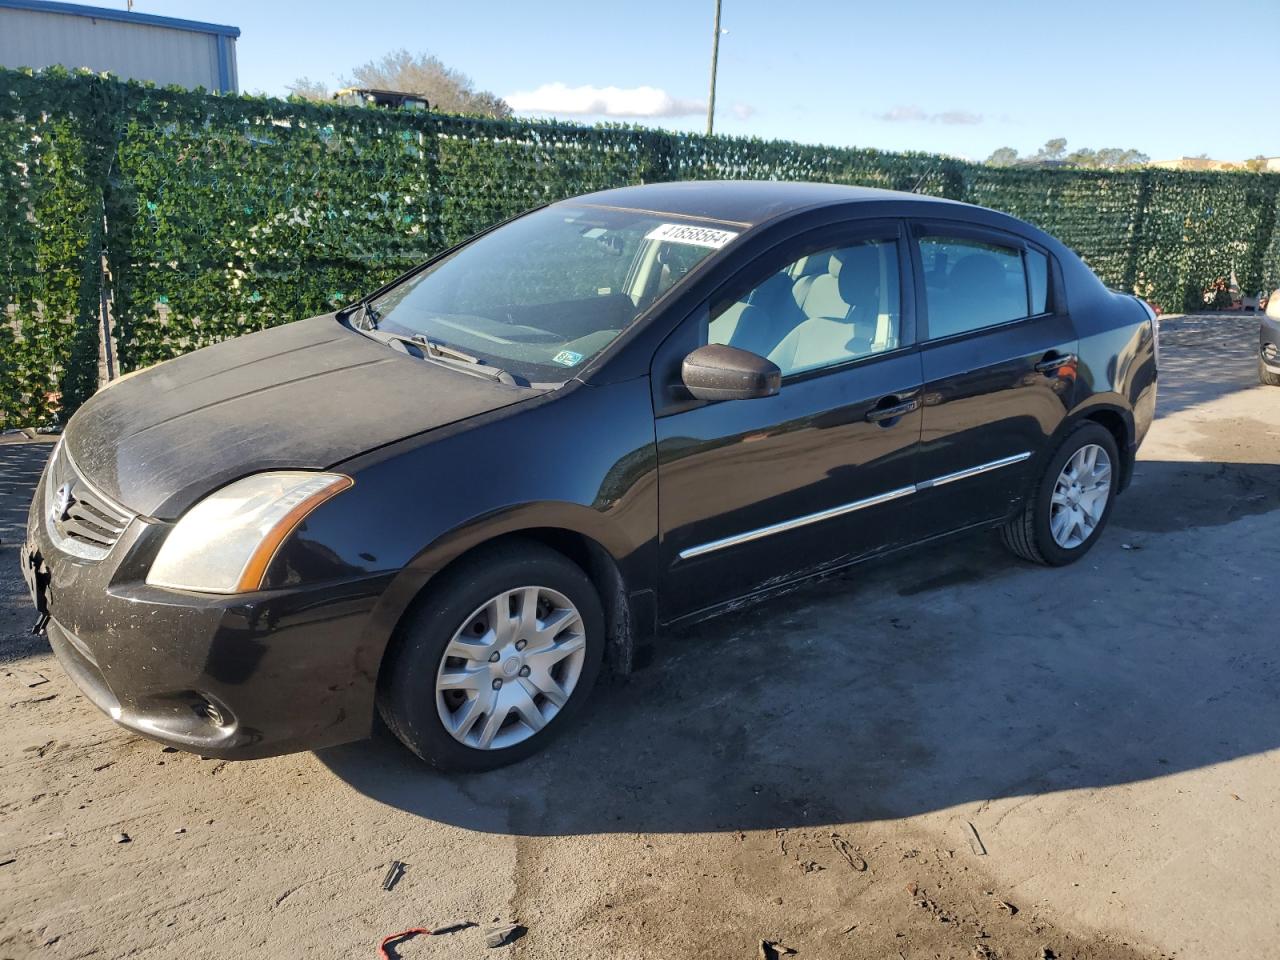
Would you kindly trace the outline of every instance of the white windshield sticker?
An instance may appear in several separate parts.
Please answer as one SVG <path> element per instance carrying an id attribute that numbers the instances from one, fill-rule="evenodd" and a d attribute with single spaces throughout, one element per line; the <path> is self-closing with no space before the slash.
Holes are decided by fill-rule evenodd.
<path id="1" fill-rule="evenodd" d="M 714 249 L 720 249 L 738 236 L 737 232 L 685 224 L 668 223 L 660 225 L 649 232 L 644 239 L 685 244 Z"/>

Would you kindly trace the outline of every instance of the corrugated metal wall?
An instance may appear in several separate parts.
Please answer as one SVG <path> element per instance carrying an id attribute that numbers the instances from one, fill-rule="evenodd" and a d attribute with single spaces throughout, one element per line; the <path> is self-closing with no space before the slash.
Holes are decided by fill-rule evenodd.
<path id="1" fill-rule="evenodd" d="M 238 89 L 234 39 L 206 33 L 138 23 L 0 7 L 0 66 L 40 68 L 56 64 L 72 69 L 79 67 L 110 72 L 124 78 L 232 93 Z M 221 81 L 223 69 L 226 73 L 225 86 Z M 226 59 L 220 70 L 220 56 Z"/>

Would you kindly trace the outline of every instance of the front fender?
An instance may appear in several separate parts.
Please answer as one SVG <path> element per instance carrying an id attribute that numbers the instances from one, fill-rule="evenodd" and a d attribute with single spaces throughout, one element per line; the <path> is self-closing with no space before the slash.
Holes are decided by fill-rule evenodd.
<path id="1" fill-rule="evenodd" d="M 423 548 L 392 580 L 373 611 L 374 629 L 388 638 L 409 607 L 433 578 L 462 556 L 481 545 L 503 537 L 548 531 L 579 537 L 603 551 L 613 563 L 628 593 L 652 589 L 651 564 L 645 560 L 653 542 L 635 544 L 623 535 L 624 527 L 596 511 L 578 504 L 560 501 L 517 504 L 474 518 L 446 533 Z"/>
<path id="2" fill-rule="evenodd" d="M 353 477 L 355 486 L 317 508 L 283 546 L 269 573 L 278 584 L 383 573 L 391 578 L 368 620 L 369 641 L 385 645 L 409 605 L 438 572 L 469 550 L 492 539 L 528 530 L 555 531 L 589 540 L 608 555 L 631 592 L 650 589 L 657 541 L 657 481 L 653 415 L 647 378 L 600 386 L 576 385 L 502 412 L 398 443 L 333 468 Z"/>

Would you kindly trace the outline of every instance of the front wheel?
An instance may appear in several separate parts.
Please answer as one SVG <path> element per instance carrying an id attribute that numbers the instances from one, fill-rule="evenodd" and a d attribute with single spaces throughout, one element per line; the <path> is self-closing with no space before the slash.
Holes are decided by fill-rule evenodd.
<path id="1" fill-rule="evenodd" d="M 386 725 L 412 752 L 439 769 L 483 772 L 529 757 L 570 724 L 594 685 L 604 657 L 604 618 L 597 592 L 583 571 L 561 554 L 536 542 L 510 540 L 481 551 L 440 577 L 399 630 L 380 676 L 378 706 Z"/>
<path id="2" fill-rule="evenodd" d="M 1264 385 L 1280 386 L 1280 374 L 1270 371 L 1260 356 L 1258 362 L 1258 375 L 1260 383 Z"/>
<path id="3" fill-rule="evenodd" d="M 1114 438 L 1108 430 L 1095 422 L 1082 422 L 1066 436 L 1048 462 L 1030 495 L 1016 515 L 1006 523 L 1002 531 L 1003 541 L 1012 552 L 1029 561 L 1054 566 L 1064 565 L 1079 559 L 1094 545 L 1109 517 L 1119 484 L 1119 456 Z"/>

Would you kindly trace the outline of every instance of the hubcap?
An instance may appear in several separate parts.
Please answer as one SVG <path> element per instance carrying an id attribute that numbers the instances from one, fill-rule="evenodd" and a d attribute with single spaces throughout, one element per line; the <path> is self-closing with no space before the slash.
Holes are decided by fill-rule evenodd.
<path id="1" fill-rule="evenodd" d="M 1055 542 L 1064 549 L 1073 549 L 1080 546 L 1092 536 L 1106 509 L 1111 493 L 1111 462 L 1105 449 L 1098 444 L 1085 444 L 1065 464 L 1056 481 L 1051 498 L 1050 511 L 1050 529 Z"/>
<path id="2" fill-rule="evenodd" d="M 486 750 L 508 748 L 536 734 L 561 711 L 578 683 L 585 658 L 586 642 L 583 621 L 575 606 L 564 595 L 545 587 L 531 586 L 510 590 L 493 598 L 473 612 L 456 632 L 446 649 L 436 677 L 436 699 L 439 715 L 446 729 L 459 742 L 476 749 Z"/>

